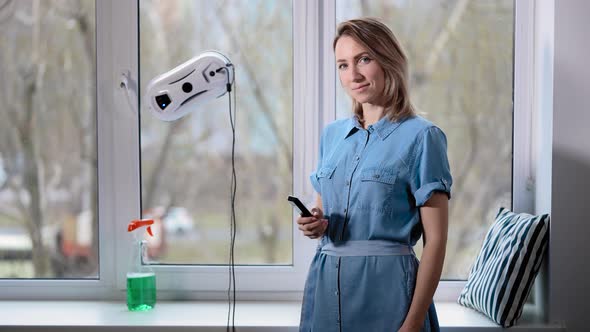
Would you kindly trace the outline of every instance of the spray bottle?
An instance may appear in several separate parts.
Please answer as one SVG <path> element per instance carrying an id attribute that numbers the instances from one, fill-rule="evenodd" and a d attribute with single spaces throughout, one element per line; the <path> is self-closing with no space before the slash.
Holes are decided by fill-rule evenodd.
<path id="1" fill-rule="evenodd" d="M 130 311 L 144 311 L 152 309 L 155 305 L 156 301 L 156 285 L 155 274 L 149 265 L 145 264 L 147 253 L 147 241 L 142 239 L 135 231 L 133 234 L 134 246 L 132 252 L 129 268 L 127 275 L 127 306 Z M 132 232 L 137 229 L 142 227 L 147 226 L 147 232 L 151 237 L 153 234 L 150 226 L 155 222 L 150 219 L 143 219 L 141 220 L 134 220 L 129 223 L 128 228 L 128 232 Z"/>

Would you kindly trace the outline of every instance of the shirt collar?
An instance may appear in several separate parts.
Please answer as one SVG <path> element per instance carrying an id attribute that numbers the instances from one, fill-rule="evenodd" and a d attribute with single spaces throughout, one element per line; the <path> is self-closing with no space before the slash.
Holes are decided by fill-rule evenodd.
<path id="1" fill-rule="evenodd" d="M 360 130 L 364 130 L 358 119 L 356 115 L 355 115 L 350 118 L 349 119 L 347 123 L 345 139 L 347 138 L 356 132 Z"/>
<path id="2" fill-rule="evenodd" d="M 392 121 L 386 116 L 385 116 L 375 123 L 369 126 L 368 130 L 371 132 L 376 132 L 379 137 L 384 140 L 405 120 Z M 360 130 L 364 130 L 358 119 L 356 115 L 349 119 L 346 130 L 346 134 L 345 139 Z"/>

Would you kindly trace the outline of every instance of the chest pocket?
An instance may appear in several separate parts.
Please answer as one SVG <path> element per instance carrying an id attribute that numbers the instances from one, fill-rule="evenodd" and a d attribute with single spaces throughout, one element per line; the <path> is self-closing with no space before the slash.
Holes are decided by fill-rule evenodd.
<path id="1" fill-rule="evenodd" d="M 323 209 L 326 216 L 330 214 L 331 209 L 330 207 L 334 198 L 335 194 L 335 186 L 332 179 L 334 175 L 336 167 L 334 166 L 323 166 L 317 171 L 316 176 L 319 183 L 321 187 L 322 199 Z"/>
<path id="2" fill-rule="evenodd" d="M 318 180 L 327 179 L 331 179 L 335 171 L 336 167 L 334 166 L 325 166 L 321 167 L 316 176 L 317 176 Z"/>
<path id="3" fill-rule="evenodd" d="M 398 174 L 397 169 L 378 167 L 371 167 L 360 171 L 360 188 L 359 201 L 357 207 L 358 209 L 386 215 L 391 213 L 393 206 L 392 194 L 394 193 L 394 186 Z"/>
<path id="4" fill-rule="evenodd" d="M 371 181 L 374 182 L 379 182 L 385 184 L 393 185 L 396 182 L 397 172 L 392 169 L 382 168 L 370 168 L 368 169 L 361 170 L 360 179 L 363 182 Z"/>

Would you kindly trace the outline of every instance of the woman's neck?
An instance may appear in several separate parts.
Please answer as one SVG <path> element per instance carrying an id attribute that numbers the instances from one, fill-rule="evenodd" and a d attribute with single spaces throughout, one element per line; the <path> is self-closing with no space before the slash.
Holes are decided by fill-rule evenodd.
<path id="1" fill-rule="evenodd" d="M 385 107 L 378 105 L 371 104 L 367 103 L 363 104 L 362 103 L 363 115 L 363 126 L 366 130 L 370 124 L 371 125 L 379 121 L 384 115 L 384 113 Z"/>

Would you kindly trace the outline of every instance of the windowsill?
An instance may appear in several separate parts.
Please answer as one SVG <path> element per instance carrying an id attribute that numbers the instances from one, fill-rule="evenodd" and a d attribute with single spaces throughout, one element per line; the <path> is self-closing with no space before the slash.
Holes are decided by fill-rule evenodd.
<path id="1" fill-rule="evenodd" d="M 160 301 L 154 310 L 143 312 L 128 312 L 124 303 L 116 302 L 71 301 L 0 301 L 0 331 L 74 331 L 78 330 L 91 331 L 113 331 L 136 330 L 140 326 L 142 331 L 225 331 L 226 327 L 228 308 L 227 303 L 221 301 L 193 302 L 180 302 Z M 278 301 L 268 302 L 244 301 L 237 303 L 235 325 L 242 331 L 297 331 L 299 321 L 300 303 L 295 301 Z M 484 316 L 472 310 L 450 302 L 436 303 L 441 331 L 502 331 L 500 327 Z M 519 323 L 510 329 L 521 331 L 566 331 L 562 326 L 555 324 L 543 324 L 530 308 L 525 308 Z"/>

